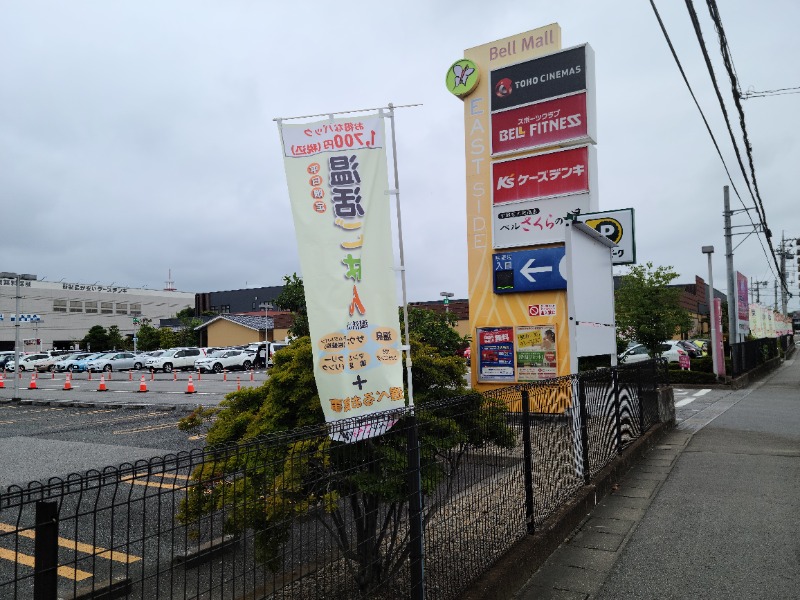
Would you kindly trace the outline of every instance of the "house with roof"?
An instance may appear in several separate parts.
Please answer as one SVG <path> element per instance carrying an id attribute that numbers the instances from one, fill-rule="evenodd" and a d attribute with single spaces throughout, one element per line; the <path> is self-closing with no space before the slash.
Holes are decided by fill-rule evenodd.
<path id="1" fill-rule="evenodd" d="M 222 347 L 242 345 L 256 342 L 285 340 L 288 335 L 288 330 L 292 323 L 292 315 L 287 311 L 270 311 L 268 315 L 254 313 L 248 314 L 221 314 L 209 320 L 194 329 L 200 333 L 200 345 L 207 347 Z"/>

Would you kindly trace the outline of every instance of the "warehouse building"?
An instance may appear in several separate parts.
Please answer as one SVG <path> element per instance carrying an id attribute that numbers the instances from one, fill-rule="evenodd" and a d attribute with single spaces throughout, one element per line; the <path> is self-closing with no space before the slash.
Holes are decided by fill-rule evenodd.
<path id="1" fill-rule="evenodd" d="M 25 351 L 74 348 L 94 325 L 105 327 L 117 326 L 123 336 L 134 335 L 140 323 L 147 319 L 157 327 L 160 319 L 172 318 L 180 311 L 195 304 L 195 294 L 170 290 L 159 290 L 132 288 L 111 285 L 56 282 L 35 280 L 20 282 L 19 294 L 20 312 L 20 350 Z M 13 350 L 15 341 L 16 309 L 16 278 L 0 278 L 0 350 Z"/>

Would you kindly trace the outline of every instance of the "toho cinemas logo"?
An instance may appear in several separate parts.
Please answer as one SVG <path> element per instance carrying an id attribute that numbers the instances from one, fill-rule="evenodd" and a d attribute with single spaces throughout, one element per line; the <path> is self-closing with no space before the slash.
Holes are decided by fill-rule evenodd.
<path id="1" fill-rule="evenodd" d="M 508 41 L 500 45 L 490 47 L 489 52 L 489 58 L 490 62 L 501 58 L 515 56 L 518 52 L 523 53 L 531 50 L 556 45 L 554 31 L 551 29 L 538 36 L 531 35 L 520 39 L 516 38 Z"/>

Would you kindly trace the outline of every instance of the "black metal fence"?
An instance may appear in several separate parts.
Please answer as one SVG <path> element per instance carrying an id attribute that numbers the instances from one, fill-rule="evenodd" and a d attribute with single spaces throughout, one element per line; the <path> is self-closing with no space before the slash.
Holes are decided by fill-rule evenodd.
<path id="1" fill-rule="evenodd" d="M 752 370 L 772 359 L 780 356 L 780 350 L 784 352 L 794 343 L 792 334 L 778 338 L 764 338 L 732 344 L 730 349 L 732 374 L 735 377 Z"/>
<path id="2" fill-rule="evenodd" d="M 392 425 L 384 435 L 344 444 L 331 440 L 332 427 L 323 425 L 264 437 L 245 444 L 210 448 L 11 488 L 0 497 L 0 598 L 206 598 L 409 598 L 457 599 L 464 589 L 522 537 L 531 533 L 629 444 L 658 421 L 657 385 L 665 376 L 665 368 L 653 361 L 614 369 L 606 369 L 380 414 L 368 426 Z"/>

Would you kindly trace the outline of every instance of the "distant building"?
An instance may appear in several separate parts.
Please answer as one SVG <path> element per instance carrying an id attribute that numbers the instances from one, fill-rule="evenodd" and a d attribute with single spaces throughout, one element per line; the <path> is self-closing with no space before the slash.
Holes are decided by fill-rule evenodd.
<path id="1" fill-rule="evenodd" d="M 275 308 L 275 301 L 282 291 L 284 286 L 263 287 L 201 293 L 195 294 L 195 313 L 198 317 L 204 313 L 229 314 L 239 314 L 258 311 L 264 311 L 265 307 L 270 309 Z"/>
<path id="2" fill-rule="evenodd" d="M 134 334 L 145 319 L 158 326 L 161 319 L 173 317 L 180 311 L 191 307 L 195 299 L 194 293 L 136 288 L 95 283 L 90 284 L 40 281 L 20 281 L 20 342 L 22 351 L 42 349 L 72 349 L 86 335 L 91 327 L 99 325 L 105 328 L 117 326 L 123 336 Z M 0 350 L 13 350 L 15 341 L 16 306 L 16 279 L 0 279 Z"/>

